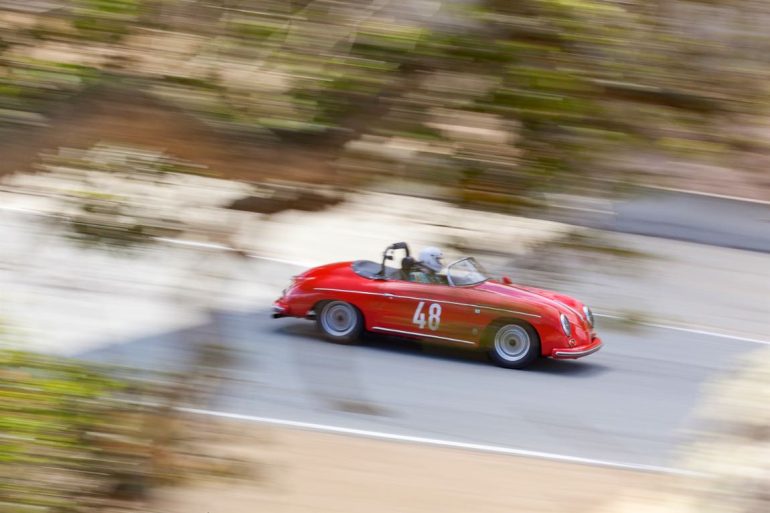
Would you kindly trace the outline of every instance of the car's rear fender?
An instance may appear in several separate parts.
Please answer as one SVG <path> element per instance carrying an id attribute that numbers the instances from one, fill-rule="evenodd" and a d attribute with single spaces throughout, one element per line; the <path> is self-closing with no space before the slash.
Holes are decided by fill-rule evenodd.
<path id="1" fill-rule="evenodd" d="M 341 263 L 313 273 L 310 279 L 303 284 L 304 301 L 306 305 L 305 315 L 311 317 L 319 312 L 321 303 L 336 300 L 347 302 L 357 308 L 364 318 L 366 328 L 373 317 L 373 311 L 378 308 L 379 292 L 377 285 L 377 281 L 365 279 L 353 272 L 349 263 Z"/>
<path id="2" fill-rule="evenodd" d="M 347 297 L 335 296 L 323 296 L 315 301 L 312 306 L 304 316 L 310 319 L 314 319 L 322 309 L 324 304 L 333 301 L 343 301 L 350 304 L 356 308 L 364 319 L 364 325 L 368 330 L 366 311 L 363 306 L 359 301 L 353 300 Z"/>

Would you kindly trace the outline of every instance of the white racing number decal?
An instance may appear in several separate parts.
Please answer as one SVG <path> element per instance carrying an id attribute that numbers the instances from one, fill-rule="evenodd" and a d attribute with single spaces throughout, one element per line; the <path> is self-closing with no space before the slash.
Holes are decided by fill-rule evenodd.
<path id="1" fill-rule="evenodd" d="M 435 331 L 439 328 L 442 309 L 440 304 L 436 303 L 431 303 L 428 309 L 427 324 L 430 330 Z M 426 324 L 426 313 L 423 311 L 425 303 L 424 301 L 420 301 L 417 306 L 412 321 L 414 324 L 418 325 L 420 329 L 424 329 Z"/>

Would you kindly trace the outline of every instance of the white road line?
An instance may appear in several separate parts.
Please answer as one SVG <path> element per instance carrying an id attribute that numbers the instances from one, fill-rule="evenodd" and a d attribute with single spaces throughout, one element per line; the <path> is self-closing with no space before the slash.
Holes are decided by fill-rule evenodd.
<path id="1" fill-rule="evenodd" d="M 189 240 L 181 239 L 177 239 L 162 237 L 155 237 L 154 240 L 171 244 L 184 246 L 204 248 L 209 249 L 213 249 L 230 251 L 234 251 L 234 248 L 221 244 L 211 243 Z"/>
<path id="2" fill-rule="evenodd" d="M 25 208 L 12 205 L 0 205 L 0 211 L 7 211 L 34 215 L 44 217 L 63 218 L 63 215 L 43 212 L 38 211 L 34 209 Z"/>
<path id="3" fill-rule="evenodd" d="M 711 197 L 730 200 L 765 205 L 770 205 L 770 201 L 730 195 L 700 191 L 671 187 L 645 184 L 640 187 L 649 188 L 647 189 L 661 190 L 686 194 L 700 196 Z"/>
<path id="4" fill-rule="evenodd" d="M 182 239 L 177 239 L 161 237 L 154 237 L 156 241 L 168 243 L 168 244 L 202 248 L 226 251 L 236 251 L 236 248 L 222 244 L 204 242 Z M 316 263 L 302 262 L 250 254 L 247 257 L 256 259 L 276 262 L 305 268 L 309 268 L 317 266 L 322 264 Z"/>
<path id="5" fill-rule="evenodd" d="M 626 470 L 694 476 L 699 474 L 681 469 L 641 464 L 615 462 L 606 460 L 578 457 L 566 455 L 491 445 L 471 443 L 398 434 L 291 420 L 191 408 L 181 408 L 177 410 L 186 413 L 275 425 L 329 433 L 342 434 L 375 439 L 404 442 L 506 455 L 528 457 L 563 462 Z"/>
<path id="6" fill-rule="evenodd" d="M 290 265 L 307 269 L 318 266 L 323 264 L 316 263 L 302 262 L 278 258 L 255 255 L 249 254 L 250 259 L 251 258 L 268 261 Z"/>
<path id="7" fill-rule="evenodd" d="M 569 210 L 579 211 L 592 213 L 596 213 L 604 215 L 615 216 L 616 212 L 609 210 L 574 206 L 554 204 L 549 204 L 548 207 Z"/>
<path id="8" fill-rule="evenodd" d="M 717 332 L 696 328 L 692 328 L 669 325 L 646 322 L 637 322 L 637 324 L 645 326 L 682 332 L 709 336 L 742 341 L 766 345 L 770 345 L 770 340 L 764 340 L 755 338 L 733 335 L 725 333 Z M 594 313 L 595 316 L 605 318 L 620 320 L 625 319 L 625 317 L 606 314 Z"/>

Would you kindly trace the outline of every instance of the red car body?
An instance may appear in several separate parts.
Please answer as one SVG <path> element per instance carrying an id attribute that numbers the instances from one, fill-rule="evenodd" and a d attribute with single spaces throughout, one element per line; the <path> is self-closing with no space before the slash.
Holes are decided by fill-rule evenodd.
<path id="1" fill-rule="evenodd" d="M 539 356 L 561 359 L 579 358 L 597 351 L 603 343 L 594 331 L 592 314 L 581 302 L 569 296 L 546 290 L 513 284 L 507 279 L 499 280 L 489 279 L 473 285 L 453 286 L 448 284 L 418 283 L 391 277 L 364 275 L 353 268 L 380 266 L 373 262 L 357 261 L 335 263 L 313 268 L 297 276 L 273 306 L 273 317 L 314 318 L 322 305 L 332 301 L 341 301 L 352 305 L 361 313 L 365 330 L 373 332 L 469 347 L 483 348 L 490 344 L 490 327 L 510 322 L 531 326 L 539 339 Z M 569 335 L 563 325 L 563 316 L 569 320 Z"/>

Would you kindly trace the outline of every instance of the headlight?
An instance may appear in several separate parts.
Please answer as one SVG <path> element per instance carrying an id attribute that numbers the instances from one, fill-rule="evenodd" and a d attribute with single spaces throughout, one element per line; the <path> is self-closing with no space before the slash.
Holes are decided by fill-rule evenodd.
<path id="1" fill-rule="evenodd" d="M 583 306 L 583 310 L 585 317 L 587 321 L 591 327 L 594 327 L 594 319 L 593 314 L 590 308 L 586 306 Z"/>
<path id="2" fill-rule="evenodd" d="M 571 325 L 569 320 L 566 315 L 562 314 L 560 316 L 561 325 L 564 332 L 567 337 L 571 337 Z"/>

